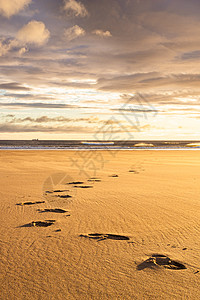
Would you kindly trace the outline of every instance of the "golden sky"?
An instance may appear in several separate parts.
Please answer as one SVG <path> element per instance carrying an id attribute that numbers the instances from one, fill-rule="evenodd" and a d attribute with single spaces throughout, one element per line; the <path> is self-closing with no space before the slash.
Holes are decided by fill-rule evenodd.
<path id="1" fill-rule="evenodd" d="M 48 0 L 0 0 L 0 139 L 103 139 L 118 140 L 129 139 L 178 139 L 199 140 L 200 126 L 200 69 L 200 0 Z"/>

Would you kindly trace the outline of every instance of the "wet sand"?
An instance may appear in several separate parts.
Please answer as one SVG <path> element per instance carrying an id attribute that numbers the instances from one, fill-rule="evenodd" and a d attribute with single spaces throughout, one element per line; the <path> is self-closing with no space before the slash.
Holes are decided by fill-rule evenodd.
<path id="1" fill-rule="evenodd" d="M 200 151 L 120 151 L 116 152 L 102 151 L 91 152 L 71 151 L 11 151 L 0 151 L 0 176 L 1 180 L 0 201 L 0 286 L 0 299 L 140 299 L 198 299 L 200 282 L 200 261 L 199 257 L 200 247 Z"/>

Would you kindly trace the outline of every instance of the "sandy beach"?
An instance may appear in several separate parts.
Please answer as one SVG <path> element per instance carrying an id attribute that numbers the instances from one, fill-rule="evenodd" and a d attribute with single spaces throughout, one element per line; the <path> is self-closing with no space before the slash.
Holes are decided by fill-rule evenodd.
<path id="1" fill-rule="evenodd" d="M 200 203 L 199 199 L 200 175 L 200 151 L 120 151 L 113 153 L 106 151 L 93 152 L 93 160 L 86 152 L 76 151 L 1 151 L 0 153 L 0 172 L 1 184 L 0 197 L 0 286 L 0 299 L 35 299 L 142 299 L 199 299 L 200 273 Z M 85 165 L 81 164 L 84 155 Z M 94 153 L 100 155 L 94 159 Z"/>

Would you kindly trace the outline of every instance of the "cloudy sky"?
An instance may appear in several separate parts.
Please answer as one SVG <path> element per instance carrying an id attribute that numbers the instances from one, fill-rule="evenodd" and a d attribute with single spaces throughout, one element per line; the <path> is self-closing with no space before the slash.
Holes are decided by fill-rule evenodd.
<path id="1" fill-rule="evenodd" d="M 102 139 L 106 140 L 123 139 L 177 139 L 200 140 L 200 0 L 29 0 L 0 0 L 0 139 Z"/>

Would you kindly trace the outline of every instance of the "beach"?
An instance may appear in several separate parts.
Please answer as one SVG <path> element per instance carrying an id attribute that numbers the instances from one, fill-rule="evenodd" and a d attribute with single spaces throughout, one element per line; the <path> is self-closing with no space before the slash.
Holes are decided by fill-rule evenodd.
<path id="1" fill-rule="evenodd" d="M 190 299 L 198 299 L 200 282 L 200 203 L 199 199 L 200 175 L 200 152 L 187 150 L 183 151 L 174 150 L 170 151 L 149 150 L 129 151 L 106 151 L 0 150 L 0 176 L 1 180 L 0 201 L 0 270 L 0 299 L 43 299 Z"/>

